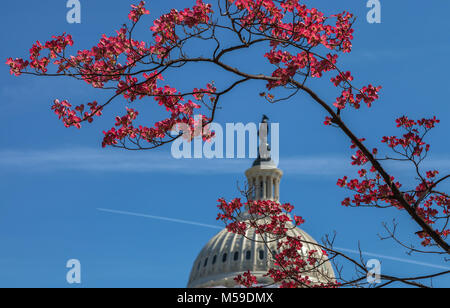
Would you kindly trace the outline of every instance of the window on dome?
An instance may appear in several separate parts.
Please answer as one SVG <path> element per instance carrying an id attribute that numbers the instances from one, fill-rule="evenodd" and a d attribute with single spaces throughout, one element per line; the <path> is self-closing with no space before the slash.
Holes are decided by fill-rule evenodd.
<path id="1" fill-rule="evenodd" d="M 251 251 L 249 250 L 247 251 L 246 252 L 246 259 L 249 260 L 251 259 Z"/>
<path id="2" fill-rule="evenodd" d="M 214 255 L 212 262 L 212 264 L 215 264 L 216 263 L 217 255 Z"/>
<path id="3" fill-rule="evenodd" d="M 222 261 L 225 262 L 226 262 L 227 258 L 227 254 L 225 252 L 223 255 Z"/>
<path id="4" fill-rule="evenodd" d="M 208 258 L 206 258 L 204 262 L 204 267 L 206 267 L 207 266 Z"/>
<path id="5" fill-rule="evenodd" d="M 199 270 L 201 263 L 201 261 L 198 262 L 197 270 Z"/>
<path id="6" fill-rule="evenodd" d="M 264 250 L 259 250 L 259 259 L 262 260 L 264 259 Z"/>
<path id="7" fill-rule="evenodd" d="M 233 256 L 234 261 L 237 261 L 239 258 L 239 253 L 237 250 L 234 254 L 234 258 Z"/>

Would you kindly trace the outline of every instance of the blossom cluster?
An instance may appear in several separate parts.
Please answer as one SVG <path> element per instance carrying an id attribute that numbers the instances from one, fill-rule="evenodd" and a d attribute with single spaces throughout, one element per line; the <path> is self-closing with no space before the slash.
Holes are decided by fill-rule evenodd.
<path id="1" fill-rule="evenodd" d="M 169 56 L 170 52 L 180 39 L 176 32 L 176 26 L 184 26 L 191 28 L 202 24 L 206 24 L 210 23 L 212 10 L 211 5 L 203 3 L 202 0 L 197 0 L 193 8 L 187 8 L 181 11 L 173 9 L 168 13 L 161 16 L 159 19 L 155 20 L 153 25 L 150 29 L 153 33 L 155 44 L 150 49 L 153 54 L 158 55 L 159 58 L 165 58 Z"/>
<path id="2" fill-rule="evenodd" d="M 87 104 L 89 111 L 85 110 L 85 105 L 83 104 L 74 107 L 66 100 L 60 101 L 56 98 L 51 108 L 58 117 L 58 118 L 62 120 L 65 127 L 69 127 L 73 126 L 77 128 L 81 128 L 81 121 L 87 120 L 90 124 L 93 120 L 93 116 L 102 116 L 102 107 L 95 101 Z"/>
<path id="3" fill-rule="evenodd" d="M 72 46 L 73 44 L 72 36 L 65 33 L 59 36 L 52 36 L 53 40 L 48 41 L 43 44 L 39 41 L 32 45 L 32 47 L 29 52 L 30 54 L 29 61 L 17 57 L 14 61 L 11 57 L 7 59 L 6 64 L 10 66 L 10 73 L 16 76 L 20 76 L 28 67 L 32 69 L 37 73 L 41 73 L 44 74 L 48 71 L 47 67 L 51 60 L 49 59 L 54 59 L 60 57 L 67 46 Z M 41 56 L 41 53 L 45 52 L 46 50 L 47 52 L 46 56 Z"/>
<path id="4" fill-rule="evenodd" d="M 141 16 L 144 15 L 150 14 L 149 10 L 148 10 L 144 7 L 145 3 L 145 1 L 142 1 L 138 4 L 140 5 L 131 5 L 132 9 L 127 17 L 135 23 L 137 23 Z"/>

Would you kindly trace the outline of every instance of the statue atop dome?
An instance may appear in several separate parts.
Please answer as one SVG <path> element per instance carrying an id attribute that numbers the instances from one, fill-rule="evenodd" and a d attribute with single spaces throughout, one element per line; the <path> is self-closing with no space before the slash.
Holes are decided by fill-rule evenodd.
<path id="1" fill-rule="evenodd" d="M 271 161 L 271 152 L 270 154 L 271 148 L 268 139 L 269 131 L 269 127 L 268 123 L 269 119 L 266 115 L 263 115 L 258 132 L 259 145 L 258 150 L 258 155 L 253 164 L 253 166 L 264 164 Z"/>

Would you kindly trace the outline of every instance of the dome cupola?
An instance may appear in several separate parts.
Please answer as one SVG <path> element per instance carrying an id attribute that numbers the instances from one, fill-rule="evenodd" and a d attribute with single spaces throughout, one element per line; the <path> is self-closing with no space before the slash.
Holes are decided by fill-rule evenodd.
<path id="1" fill-rule="evenodd" d="M 249 195 L 249 200 L 269 200 L 279 202 L 280 186 L 280 182 L 283 172 L 279 169 L 277 167 L 271 156 L 271 150 L 268 141 L 269 130 L 268 125 L 268 117 L 264 115 L 262 121 L 258 135 L 260 140 L 259 153 L 251 168 L 245 172 L 247 179 Z"/>

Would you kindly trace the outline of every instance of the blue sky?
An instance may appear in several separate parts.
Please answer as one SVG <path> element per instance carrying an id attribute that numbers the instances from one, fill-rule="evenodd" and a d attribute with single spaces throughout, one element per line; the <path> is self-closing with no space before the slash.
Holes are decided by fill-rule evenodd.
<path id="1" fill-rule="evenodd" d="M 169 147 L 139 153 L 101 148 L 102 131 L 111 128 L 116 113 L 122 113 L 123 105 L 120 101 L 100 119 L 80 130 L 64 128 L 50 110 L 50 103 L 57 98 L 83 103 L 106 98 L 106 94 L 69 79 L 11 77 L 7 65 L 0 67 L 0 248 L 0 287 L 73 287 L 65 281 L 67 260 L 75 258 L 82 262 L 82 287 L 185 287 L 193 261 L 201 248 L 218 230 L 203 226 L 97 210 L 102 208 L 196 222 L 208 225 L 221 226 L 214 220 L 217 214 L 216 201 L 220 196 L 230 199 L 238 195 L 236 183 L 244 183 L 244 170 L 250 166 L 252 160 L 173 160 Z M 430 137 L 432 151 L 427 165 L 445 172 L 450 170 L 448 133 L 450 129 L 449 78 L 449 3 L 437 0 L 421 2 L 382 0 L 382 24 L 366 23 L 366 1 L 306 1 L 327 13 L 351 10 L 357 17 L 353 54 L 341 58 L 341 67 L 352 71 L 359 86 L 369 83 L 384 86 L 379 100 L 370 111 L 366 108 L 344 115 L 350 127 L 371 146 L 379 146 L 380 136 L 396 134 L 394 119 L 404 114 L 413 117 L 438 115 L 442 121 Z M 363 250 L 371 253 L 430 265 L 408 263 L 382 258 L 382 273 L 401 276 L 420 275 L 439 271 L 439 267 L 450 267 L 438 258 L 418 255 L 408 256 L 403 249 L 388 241 L 380 241 L 377 235 L 383 232 L 381 222 L 391 222 L 395 216 L 404 239 L 417 228 L 405 214 L 393 210 L 349 209 L 340 206 L 340 201 L 349 194 L 335 185 L 338 177 L 351 174 L 349 141 L 338 130 L 323 126 L 324 112 L 306 96 L 301 95 L 292 100 L 273 105 L 264 102 L 257 94 L 264 90 L 264 84 L 252 83 L 224 97 L 216 122 L 257 122 L 263 113 L 280 124 L 280 167 L 285 173 L 281 185 L 281 200 L 296 205 L 296 213 L 306 218 L 304 229 L 318 240 L 325 234 L 337 231 L 336 246 L 351 250 L 357 249 L 359 241 Z M 66 1 L 21 1 L 20 10 L 14 1 L 0 2 L 1 41 L 0 58 L 25 57 L 35 40 L 44 41 L 65 31 L 73 35 L 76 49 L 90 48 L 104 32 L 109 35 L 126 21 L 131 1 L 82 0 L 82 24 L 66 23 Z M 204 86 L 201 77 L 213 75 L 217 85 L 227 81 L 227 75 L 207 66 L 187 69 L 185 73 L 169 76 L 171 84 L 182 87 Z M 151 20 L 174 7 L 181 9 L 194 1 L 150 1 L 147 6 L 151 14 L 136 31 L 140 38 L 145 40 Z M 310 84 L 327 101 L 334 99 L 337 91 L 326 80 Z M 259 50 L 229 60 L 255 71 L 252 60 L 262 55 Z M 387 168 L 397 177 L 410 184 L 411 172 L 406 166 L 391 165 Z M 435 286 L 450 286 L 450 278 L 435 280 Z"/>

